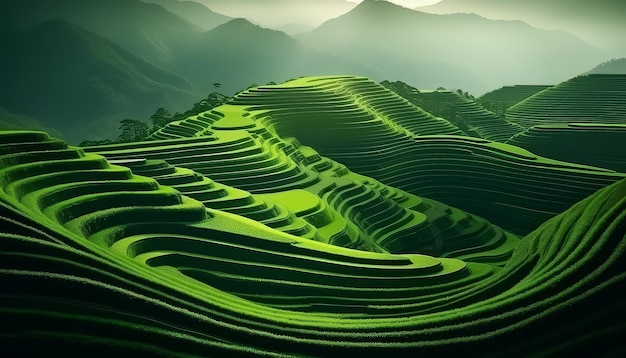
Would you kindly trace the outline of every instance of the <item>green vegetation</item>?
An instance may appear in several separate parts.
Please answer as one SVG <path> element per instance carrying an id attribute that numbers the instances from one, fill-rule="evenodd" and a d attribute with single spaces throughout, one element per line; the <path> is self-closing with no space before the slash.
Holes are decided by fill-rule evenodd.
<path id="1" fill-rule="evenodd" d="M 42 349 L 51 352 L 192 356 L 263 355 L 267 356 L 348 355 L 450 355 L 468 352 L 481 356 L 522 355 L 569 355 L 583 351 L 617 355 L 622 353 L 625 275 L 626 173 L 541 157 L 521 147 L 469 136 L 450 121 L 437 117 L 381 85 L 361 76 L 302 77 L 285 83 L 252 87 L 217 107 L 201 110 L 206 104 L 198 103 L 185 119 L 176 119 L 162 107 L 152 117 L 154 131 L 146 140 L 75 147 L 39 131 L 0 131 L 0 316 L 3 350 L 29 356 Z M 609 124 L 568 124 L 566 128 L 583 139 L 622 134 L 622 126 Z M 468 116 L 476 106 L 469 95 L 440 90 L 441 95 L 459 105 Z M 150 130 L 146 122 L 127 120 L 123 134 L 142 137 Z M 431 94 L 395 82 L 394 89 L 409 97 Z M 503 120 L 481 109 L 473 122 Z M 511 142 L 537 138 L 536 132 L 528 131 L 512 137 Z M 602 163 L 624 164 L 606 150 Z M 534 131 L 562 129 L 554 125 L 533 127 Z"/>
<path id="2" fill-rule="evenodd" d="M 536 125 L 509 139 L 507 143 L 522 147 L 540 155 L 561 160 L 610 169 L 620 172 L 626 172 L 626 159 L 622 153 L 626 153 L 626 124 L 567 123 L 569 124 Z"/>
<path id="3" fill-rule="evenodd" d="M 507 120 L 518 124 L 527 129 L 535 125 L 577 123 L 614 124 L 623 124 L 626 117 L 626 74 L 592 74 L 579 76 L 555 86 L 542 91 L 517 104 L 509 109 L 506 116 Z"/>
<path id="4" fill-rule="evenodd" d="M 262 86 L 242 92 L 229 103 L 245 107 L 269 130 L 283 138 L 294 137 L 303 143 L 316 149 L 320 154 L 340 162 L 352 170 L 415 195 L 434 199 L 484 217 L 494 224 L 519 234 L 527 234 L 542 223 L 597 190 L 624 177 L 622 173 L 543 158 L 517 147 L 507 146 L 481 139 L 458 136 L 464 133 L 450 122 L 432 115 L 370 80 L 357 77 L 307 77 L 276 86 Z M 490 121 L 503 123 L 502 128 L 515 127 L 492 115 L 486 121 L 484 133 L 488 133 Z M 171 127 L 162 134 L 174 135 L 174 131 L 183 132 L 177 127 Z M 458 98 L 457 94 L 449 93 L 454 98 Z"/>
<path id="5" fill-rule="evenodd" d="M 505 117 L 507 110 L 512 106 L 545 89 L 551 86 L 541 85 L 516 85 L 514 86 L 506 86 L 496 90 L 487 93 L 478 98 L 476 102 L 483 106 L 485 109 L 494 113 L 500 117 Z"/>
<path id="6" fill-rule="evenodd" d="M 523 130 L 520 126 L 516 125 L 496 116 L 494 113 L 482 108 L 476 103 L 474 98 L 467 92 L 463 93 L 462 90 L 452 91 L 445 90 L 427 91 L 420 91 L 405 84 L 400 82 L 393 82 L 385 81 L 380 84 L 388 88 L 417 106 L 422 108 L 436 116 L 443 117 L 471 136 L 482 138 L 494 141 L 504 142 L 513 135 Z"/>

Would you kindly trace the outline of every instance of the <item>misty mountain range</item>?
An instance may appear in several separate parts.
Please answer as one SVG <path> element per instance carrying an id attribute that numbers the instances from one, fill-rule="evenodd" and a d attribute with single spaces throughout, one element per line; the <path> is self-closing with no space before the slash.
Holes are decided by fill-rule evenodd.
<path id="1" fill-rule="evenodd" d="M 501 21 L 468 14 L 444 15 L 423 13 L 382 1 L 367 0 L 358 5 L 342 0 L 302 1 L 199 0 L 195 1 L 159 0 L 22 0 L 0 5 L 0 45 L 4 50 L 0 56 L 0 109 L 16 118 L 29 118 L 12 124 L 4 114 L 1 127 L 31 127 L 38 121 L 41 127 L 60 131 L 70 142 L 114 136 L 119 120 L 126 118 L 146 119 L 160 106 L 176 111 L 183 110 L 216 89 L 229 95 L 253 85 L 308 75 L 348 74 L 366 76 L 378 81 L 400 79 L 418 88 L 462 88 L 478 95 L 505 85 L 557 83 L 587 71 L 615 54 L 565 31 L 543 30 L 519 21 Z M 300 34 L 292 36 L 264 26 L 269 26 Z M 273 10 L 269 7 L 275 2 L 284 4 Z"/>
<path id="2" fill-rule="evenodd" d="M 491 19 L 521 20 L 539 28 L 564 30 L 598 47 L 618 56 L 623 56 L 626 46 L 623 36 L 626 31 L 626 3 L 621 0 L 596 0 L 592 1 L 582 0 L 523 0 L 444 0 L 434 5 L 416 8 L 418 10 L 438 14 L 461 13 L 475 13 Z"/>

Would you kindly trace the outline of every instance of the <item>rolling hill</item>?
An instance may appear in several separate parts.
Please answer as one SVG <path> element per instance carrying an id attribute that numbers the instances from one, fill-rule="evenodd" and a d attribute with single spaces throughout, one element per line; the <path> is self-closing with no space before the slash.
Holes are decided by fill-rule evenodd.
<path id="1" fill-rule="evenodd" d="M 505 86 L 485 94 L 476 99 L 477 102 L 486 109 L 495 113 L 499 116 L 503 117 L 508 109 L 512 106 L 545 89 L 552 86 L 546 85 L 515 85 L 511 86 Z"/>
<path id="2" fill-rule="evenodd" d="M 601 64 L 595 67 L 591 70 L 584 74 L 626 74 L 626 58 L 621 58 L 617 59 L 614 59 Z"/>
<path id="3" fill-rule="evenodd" d="M 86 148 L 73 147 L 40 131 L 0 131 L 0 313 L 3 350 L 15 355 L 63 352 L 185 356 L 263 355 L 267 356 L 336 355 L 451 355 L 469 351 L 478 355 L 568 355 L 583 352 L 605 355 L 623 354 L 625 301 L 620 298 L 626 279 L 623 268 L 626 213 L 626 180 L 624 174 L 536 157 L 518 148 L 466 136 L 449 122 L 429 114 L 369 79 L 344 76 L 304 78 L 273 86 L 262 86 L 239 93 L 233 102 L 167 125 L 147 141 Z M 315 145 L 367 169 L 381 153 L 395 150 L 399 165 L 385 177 L 402 176 L 410 182 L 430 180 L 437 185 L 473 171 L 492 177 L 481 177 L 501 202 L 514 204 L 502 222 L 514 223 L 522 207 L 539 198 L 542 206 L 567 194 L 566 187 L 585 197 L 520 239 L 480 217 L 367 177 L 317 151 Z M 466 178 L 450 197 L 471 199 L 473 181 Z M 419 146 L 425 153 L 412 164 L 412 145 Z"/>
<path id="4" fill-rule="evenodd" d="M 581 73 L 603 60 L 605 56 L 595 48 L 572 35 L 563 32 L 540 30 L 518 21 L 495 21 L 471 14 L 440 15 L 428 14 L 408 9 L 383 1 L 366 0 L 348 13 L 325 23 L 311 32 L 296 36 L 306 44 L 381 69 L 386 79 L 397 78 L 421 88 L 463 88 L 477 95 L 508 84 L 557 83 Z"/>
<path id="5" fill-rule="evenodd" d="M 525 128 L 529 128 L 534 125 L 547 124 L 560 124 L 576 122 L 602 124 L 624 124 L 626 120 L 626 74 L 590 74 L 578 76 L 554 86 L 543 90 L 510 108 L 506 115 L 507 120 L 516 123 Z"/>
<path id="6" fill-rule="evenodd" d="M 461 129 L 466 133 L 472 136 L 489 140 L 503 142 L 523 130 L 520 126 L 509 122 L 497 116 L 492 112 L 483 108 L 472 99 L 467 93 L 463 94 L 460 90 L 454 91 L 442 89 L 434 90 L 419 90 L 399 81 L 394 82 L 384 81 L 381 84 L 412 103 L 437 116 L 443 117 Z"/>
<path id="7" fill-rule="evenodd" d="M 125 117 L 146 118 L 154 112 L 155 102 L 175 108 L 184 108 L 201 96 L 197 90 L 183 78 L 167 72 L 127 52 L 110 41 L 62 20 L 54 20 L 39 25 L 17 37 L 0 57 L 0 78 L 3 84 L 0 90 L 0 105 L 13 113 L 37 118 L 43 126 L 58 130 L 70 141 L 77 143 L 85 139 L 116 135 L 119 120 Z"/>
<path id="8" fill-rule="evenodd" d="M 623 178 L 624 174 L 605 169 L 572 164 L 539 157 L 521 148 L 464 136 L 464 132 L 450 122 L 426 112 L 381 86 L 365 78 L 340 76 L 336 77 L 311 77 L 290 81 L 282 85 L 262 86 L 242 92 L 230 101 L 230 106 L 236 106 L 238 111 L 256 119 L 271 132 L 282 138 L 294 137 L 302 144 L 316 149 L 319 153 L 343 164 L 352 170 L 418 196 L 434 199 L 484 217 L 501 227 L 519 234 L 525 234 L 593 191 Z M 172 124 L 157 133 L 156 139 L 191 137 L 206 133 L 207 124 L 192 118 L 187 121 Z M 500 183 L 503 177 L 507 177 L 506 184 Z"/>
<path id="9" fill-rule="evenodd" d="M 621 34 L 626 31 L 626 9 L 623 2 L 619 0 L 603 0 L 590 2 L 582 0 L 556 0 L 550 1 L 528 0 L 443 0 L 438 3 L 430 6 L 418 7 L 417 10 L 431 13 L 443 14 L 458 13 L 474 13 L 493 19 L 520 20 L 541 28 L 563 30 L 571 33 L 596 46 L 606 49 L 610 54 L 624 56 L 626 49 Z"/>
<path id="10" fill-rule="evenodd" d="M 620 171 L 625 169 L 623 154 L 626 150 L 624 132 L 626 121 L 626 75 L 620 71 L 620 60 L 614 60 L 600 65 L 587 73 L 555 86 L 545 89 L 509 108 L 506 115 L 507 119 L 527 129 L 510 138 L 507 142 L 530 150 L 538 154 L 561 160 L 602 167 Z"/>

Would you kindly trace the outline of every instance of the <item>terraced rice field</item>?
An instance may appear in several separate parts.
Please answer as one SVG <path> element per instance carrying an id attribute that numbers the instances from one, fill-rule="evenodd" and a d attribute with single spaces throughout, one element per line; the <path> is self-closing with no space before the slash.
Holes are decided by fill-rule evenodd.
<path id="1" fill-rule="evenodd" d="M 626 120 L 626 74 L 592 74 L 577 77 L 542 91 L 508 109 L 506 119 L 527 129 L 536 125 L 576 123 L 611 124 L 624 124 Z"/>
<path id="2" fill-rule="evenodd" d="M 561 160 L 606 168 L 621 172 L 626 172 L 626 123 L 626 118 L 623 124 L 606 124 L 578 123 L 537 125 L 509 139 L 507 143 L 525 148 L 540 155 Z"/>
<path id="3" fill-rule="evenodd" d="M 623 354 L 625 300 L 621 299 L 626 277 L 623 264 L 626 245 L 626 175 L 616 171 L 540 157 L 519 147 L 466 136 L 458 127 L 429 113 L 367 79 L 356 77 L 313 77 L 252 89 L 238 95 L 230 103 L 163 128 L 148 141 L 84 148 L 73 147 L 40 131 L 0 131 L 0 309 L 2 350 L 32 356 L 43 348 L 50 352 L 192 356 L 306 356 L 427 354 L 441 356 L 471 352 L 480 356 L 522 355 Z"/>
<path id="4" fill-rule="evenodd" d="M 509 108 L 538 93 L 552 86 L 545 85 L 515 85 L 513 86 L 505 86 L 499 89 L 487 93 L 477 98 L 477 102 L 486 109 L 498 114 L 503 112 L 506 113 Z"/>
<path id="5" fill-rule="evenodd" d="M 434 115 L 441 116 L 455 125 L 471 136 L 494 141 L 504 142 L 513 135 L 523 131 L 522 127 L 497 116 L 492 112 L 487 110 L 472 100 L 467 98 L 456 91 L 444 90 L 427 91 L 401 87 L 394 83 L 385 84 L 392 90 L 412 103 Z"/>

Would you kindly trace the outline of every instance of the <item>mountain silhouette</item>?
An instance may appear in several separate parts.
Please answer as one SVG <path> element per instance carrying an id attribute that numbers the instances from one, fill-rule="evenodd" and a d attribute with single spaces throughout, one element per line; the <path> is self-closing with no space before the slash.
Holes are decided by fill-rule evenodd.
<path id="1" fill-rule="evenodd" d="M 314 1 L 306 0 L 265 0 L 261 1 L 257 0 L 195 0 L 203 4 L 212 10 L 233 17 L 239 17 L 246 18 L 262 26 L 276 29 L 282 26 L 294 23 L 299 23 L 314 27 L 331 18 L 333 18 L 349 11 L 357 5 L 352 2 L 344 0 L 318 0 Z"/>
<path id="2" fill-rule="evenodd" d="M 314 31 L 296 36 L 307 44 L 382 69 L 386 78 L 400 78 L 421 88 L 458 87 L 477 93 L 500 87 L 506 84 L 528 84 L 558 82 L 571 77 L 601 61 L 602 57 L 596 49 L 577 38 L 564 32 L 541 30 L 520 22 L 489 20 L 474 14 L 437 15 L 424 13 L 408 9 L 383 1 L 367 0 L 345 15 L 328 21 Z"/>
<path id="3" fill-rule="evenodd" d="M 162 0 L 141 0 L 147 3 L 153 3 L 161 6 L 173 13 L 188 20 L 197 26 L 207 30 L 214 28 L 232 19 L 232 18 L 215 12 L 203 5 L 195 1 Z"/>
<path id="4" fill-rule="evenodd" d="M 121 116 L 148 116 L 154 111 L 155 103 L 161 103 L 166 106 L 185 107 L 201 96 L 192 85 L 182 78 L 161 69 L 129 53 L 110 41 L 62 20 L 53 20 L 37 26 L 18 37 L 0 58 L 0 78 L 3 84 L 0 90 L 0 105 L 11 112 L 37 118 L 45 125 L 61 131 L 71 142 L 93 137 L 97 133 L 114 134 Z"/>
<path id="5" fill-rule="evenodd" d="M 444 0 L 434 5 L 416 8 L 421 11 L 441 14 L 446 13 L 465 13 L 469 12 L 495 19 L 522 20 L 534 26 L 549 29 L 565 30 L 596 46 L 601 47 L 615 54 L 623 55 L 626 48 L 622 34 L 626 32 L 626 8 L 624 2 L 620 0 L 598 0 L 594 1 L 576 0 L 554 0 L 550 1 L 532 0 Z"/>
<path id="6" fill-rule="evenodd" d="M 222 90 L 229 94 L 245 88 L 251 84 L 264 84 L 272 81 L 276 82 L 307 75 L 351 73 L 364 74 L 380 77 L 380 72 L 373 68 L 350 60 L 308 48 L 298 41 L 282 32 L 264 28 L 240 18 L 232 20 L 204 34 L 198 41 L 195 47 L 181 61 L 180 68 L 185 78 L 190 78 L 201 88 L 216 82 L 222 83 Z"/>

